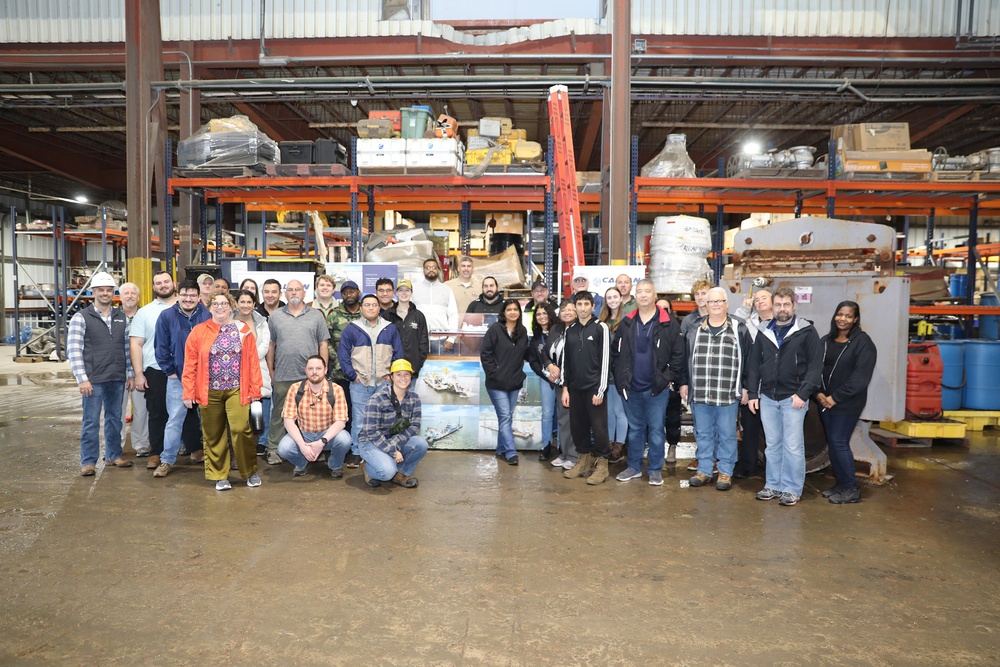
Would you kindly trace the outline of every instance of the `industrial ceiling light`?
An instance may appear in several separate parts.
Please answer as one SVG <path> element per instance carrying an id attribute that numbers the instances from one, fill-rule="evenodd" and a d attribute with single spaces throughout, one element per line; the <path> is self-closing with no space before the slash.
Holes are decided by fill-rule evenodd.
<path id="1" fill-rule="evenodd" d="M 742 153 L 746 155 L 755 155 L 760 154 L 762 148 L 760 143 L 756 141 L 748 141 L 743 145 L 742 149 Z"/>
<path id="2" fill-rule="evenodd" d="M 79 194 L 74 197 L 75 201 L 79 203 L 84 204 L 88 203 L 89 200 L 87 196 L 82 194 Z"/>

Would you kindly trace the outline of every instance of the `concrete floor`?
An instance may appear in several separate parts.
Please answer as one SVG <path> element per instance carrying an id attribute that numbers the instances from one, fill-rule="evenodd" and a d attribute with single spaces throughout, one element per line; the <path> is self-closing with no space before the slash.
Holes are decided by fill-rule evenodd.
<path id="1" fill-rule="evenodd" d="M 9 347 L 0 350 L 0 664 L 177 665 L 183 664 L 394 665 L 997 665 L 1000 642 L 1000 454 L 995 431 L 973 438 L 971 448 L 949 446 L 889 452 L 891 483 L 864 491 L 864 503 L 836 508 L 817 495 L 832 482 L 824 474 L 809 475 L 803 501 L 793 509 L 753 500 L 761 480 L 740 481 L 732 492 L 679 488 L 683 464 L 657 489 L 640 480 L 589 487 L 580 480 L 566 480 L 528 455 L 517 469 L 499 463 L 488 453 L 432 452 L 420 467 L 418 490 L 364 488 L 357 471 L 338 481 L 316 472 L 293 481 L 290 466 L 263 467 L 263 486 L 215 493 L 196 466 L 184 465 L 164 480 L 154 480 L 144 468 L 100 470 L 95 478 L 78 477 L 79 396 L 64 364 L 11 365 Z"/>

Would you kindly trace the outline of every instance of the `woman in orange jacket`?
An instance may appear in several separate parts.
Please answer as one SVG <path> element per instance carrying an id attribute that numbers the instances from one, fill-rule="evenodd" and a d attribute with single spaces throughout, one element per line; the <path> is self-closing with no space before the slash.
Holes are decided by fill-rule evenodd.
<path id="1" fill-rule="evenodd" d="M 249 406 L 252 401 L 261 398 L 262 379 L 253 328 L 245 322 L 233 320 L 236 303 L 228 292 L 217 290 L 210 296 L 209 309 L 213 318 L 194 327 L 187 340 L 185 350 L 185 364 L 182 377 L 183 399 L 187 407 L 200 406 L 205 450 L 205 477 L 216 482 L 216 491 L 232 489 L 228 479 L 230 467 L 229 454 L 230 439 L 241 476 L 250 488 L 260 486 L 261 480 L 257 470 L 255 444 L 249 421 Z"/>

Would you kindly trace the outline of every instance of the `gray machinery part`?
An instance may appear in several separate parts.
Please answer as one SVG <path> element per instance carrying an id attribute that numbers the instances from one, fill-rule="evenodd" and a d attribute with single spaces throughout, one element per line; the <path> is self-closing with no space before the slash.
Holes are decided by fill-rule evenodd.
<path id="1" fill-rule="evenodd" d="M 871 421 L 898 421 L 904 419 L 909 296 L 909 278 L 895 276 L 894 255 L 895 231 L 889 226 L 824 218 L 800 218 L 738 232 L 734 241 L 734 260 L 724 271 L 722 285 L 734 296 L 730 298 L 731 307 L 739 306 L 743 296 L 763 287 L 771 291 L 784 285 L 796 291 L 796 314 L 813 322 L 821 336 L 828 332 L 835 305 L 844 300 L 854 300 L 860 305 L 862 326 L 878 348 L 878 362 L 869 388 L 868 402 L 860 419 Z M 869 423 L 860 423 L 852 437 L 851 447 L 856 459 L 869 465 L 869 481 L 878 484 L 886 482 L 886 456 L 868 437 Z M 807 470 L 814 471 L 824 468 L 829 462 L 825 438 L 815 413 L 806 419 Z"/>

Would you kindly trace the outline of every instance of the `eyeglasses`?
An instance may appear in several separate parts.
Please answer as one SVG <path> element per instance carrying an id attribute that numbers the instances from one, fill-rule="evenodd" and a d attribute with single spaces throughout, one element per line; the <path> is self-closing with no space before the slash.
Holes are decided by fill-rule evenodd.
<path id="1" fill-rule="evenodd" d="M 230 307 L 230 304 L 227 302 L 212 302 L 209 307 L 217 308 Z"/>
<path id="2" fill-rule="evenodd" d="M 728 302 L 725 300 L 708 300 L 706 303 L 709 305 L 720 305 L 725 304 Z"/>

